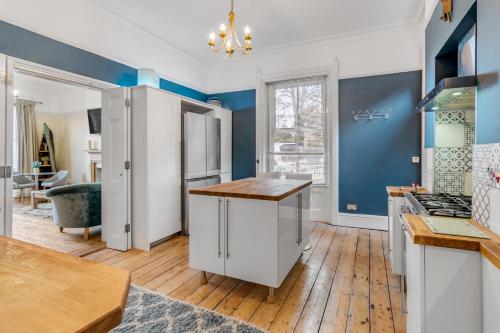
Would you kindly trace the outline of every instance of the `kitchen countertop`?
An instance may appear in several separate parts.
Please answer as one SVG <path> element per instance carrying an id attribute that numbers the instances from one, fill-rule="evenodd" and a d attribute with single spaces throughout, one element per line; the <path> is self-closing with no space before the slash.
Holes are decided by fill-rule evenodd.
<path id="1" fill-rule="evenodd" d="M 22 332 L 107 332 L 121 322 L 127 298 L 130 281 L 130 272 L 105 265 L 6 237 L 0 236 L 0 321 L 2 325 L 1 331 Z"/>
<path id="2" fill-rule="evenodd" d="M 264 178 L 247 178 L 227 183 L 214 185 L 198 189 L 191 189 L 188 193 L 195 195 L 201 195 L 227 197 L 275 201 L 279 201 L 313 184 L 312 181 L 308 180 L 272 179 Z"/>
<path id="3" fill-rule="evenodd" d="M 472 220 L 470 221 L 472 225 L 486 234 L 491 238 L 487 239 L 439 234 L 433 233 L 426 225 L 421 216 L 407 214 L 405 217 L 405 225 L 408 230 L 410 236 L 415 244 L 451 248 L 481 252 L 481 254 L 493 263 L 496 267 L 500 269 L 500 236 L 497 235 L 489 229 Z"/>
<path id="4" fill-rule="evenodd" d="M 406 193 L 410 192 L 413 193 L 427 193 L 428 191 L 424 188 L 422 187 L 416 188 L 409 186 L 388 186 L 387 185 L 386 190 L 389 196 L 394 197 L 403 197 L 405 192 Z"/>

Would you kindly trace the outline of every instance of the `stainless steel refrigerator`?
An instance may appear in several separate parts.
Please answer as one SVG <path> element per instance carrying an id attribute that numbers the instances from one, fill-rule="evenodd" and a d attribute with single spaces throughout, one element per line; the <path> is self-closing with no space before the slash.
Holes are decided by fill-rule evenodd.
<path id="1" fill-rule="evenodd" d="M 220 120 L 213 117 L 191 112 L 183 112 L 182 123 L 182 148 L 183 198 L 183 222 L 182 229 L 185 234 L 189 234 L 189 215 L 188 202 L 189 198 L 188 191 L 192 188 L 203 188 L 211 185 L 220 183 L 221 161 L 221 129 Z"/>

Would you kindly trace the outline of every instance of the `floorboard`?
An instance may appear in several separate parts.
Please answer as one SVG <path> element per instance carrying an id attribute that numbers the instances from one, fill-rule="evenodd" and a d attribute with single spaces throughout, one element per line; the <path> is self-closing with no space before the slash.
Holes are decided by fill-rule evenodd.
<path id="1" fill-rule="evenodd" d="M 101 241 L 100 227 L 90 228 L 89 240 L 84 240 L 83 235 L 83 228 L 66 229 L 61 233 L 58 226 L 54 224 L 51 218 L 30 214 L 30 205 L 14 202 L 13 207 L 12 237 L 26 242 L 81 257 L 89 255 L 105 249 L 106 247 L 105 243 Z"/>
<path id="2" fill-rule="evenodd" d="M 133 283 L 177 299 L 246 321 L 272 332 L 300 332 L 405 333 L 406 317 L 402 315 L 399 288 L 399 278 L 392 274 L 388 256 L 387 232 L 353 228 L 337 227 L 317 222 L 314 226 L 310 240 L 311 250 L 305 251 L 276 292 L 276 302 L 272 304 L 266 303 L 267 287 L 214 274 L 207 273 L 208 284 L 200 285 L 200 272 L 189 267 L 188 239 L 179 235 L 155 247 L 149 252 L 131 250 L 125 253 L 108 249 L 104 249 L 86 256 L 86 258 L 130 270 Z"/>

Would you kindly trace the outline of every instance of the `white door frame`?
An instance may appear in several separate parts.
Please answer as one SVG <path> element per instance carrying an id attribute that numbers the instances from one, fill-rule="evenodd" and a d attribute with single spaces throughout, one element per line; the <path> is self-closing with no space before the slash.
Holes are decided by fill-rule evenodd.
<path id="1" fill-rule="evenodd" d="M 256 165 L 256 172 L 266 172 L 266 157 L 268 118 L 267 91 L 267 84 L 272 82 L 296 79 L 315 76 L 326 76 L 327 84 L 327 115 L 328 119 L 327 128 L 327 153 L 330 157 L 327 161 L 328 179 L 328 184 L 325 186 L 313 186 L 311 194 L 312 199 L 311 216 L 311 220 L 318 220 L 332 223 L 339 220 L 339 209 L 338 205 L 339 195 L 339 93 L 338 85 L 339 75 L 339 63 L 335 57 L 330 65 L 275 73 L 263 73 L 260 69 L 257 73 L 256 112 L 256 158 L 261 162 Z"/>
<path id="2" fill-rule="evenodd" d="M 65 71 L 38 64 L 28 61 L 0 54 L 0 75 L 5 78 L 6 86 L 1 85 L 0 102 L 5 110 L 5 117 L 0 111 L 0 117 L 4 117 L 5 121 L 5 146 L 0 148 L 0 154 L 5 153 L 5 165 L 12 167 L 11 153 L 12 145 L 12 129 L 13 105 L 14 101 L 13 92 L 13 74 L 17 72 L 50 80 L 97 90 L 101 92 L 110 88 L 117 87 L 117 85 Z M 1 192 L 5 194 L 3 199 L 1 199 L 4 208 L 0 215 L 0 235 L 12 236 L 12 177 L 8 177 L 5 183 L 0 180 L 0 186 L 5 186 Z M 105 241 L 104 233 L 101 238 Z M 5 98 L 1 95 L 5 92 Z M 1 126 L 4 121 L 0 121 Z M 3 128 L 0 127 L 0 133 Z"/>

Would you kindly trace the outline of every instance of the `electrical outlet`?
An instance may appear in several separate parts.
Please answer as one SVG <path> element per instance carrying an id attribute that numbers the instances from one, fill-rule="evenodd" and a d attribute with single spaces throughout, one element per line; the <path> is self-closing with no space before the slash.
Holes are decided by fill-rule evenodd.
<path id="1" fill-rule="evenodd" d="M 415 164 L 419 164 L 420 162 L 420 157 L 417 156 L 413 156 L 412 159 L 412 163 Z"/>
<path id="2" fill-rule="evenodd" d="M 352 203 L 348 203 L 347 206 L 347 210 L 352 211 L 357 211 L 357 204 Z"/>

